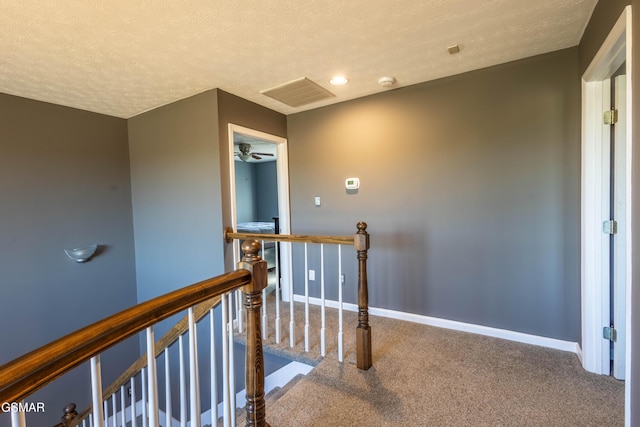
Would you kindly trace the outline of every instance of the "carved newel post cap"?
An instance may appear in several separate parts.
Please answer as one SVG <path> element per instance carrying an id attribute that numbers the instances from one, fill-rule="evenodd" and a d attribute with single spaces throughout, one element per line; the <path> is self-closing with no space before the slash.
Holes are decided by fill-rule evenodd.
<path id="1" fill-rule="evenodd" d="M 74 403 L 69 403 L 66 407 L 65 405 L 64 412 L 66 414 L 73 414 L 77 415 L 76 409 L 77 405 Z"/>
<path id="2" fill-rule="evenodd" d="M 55 426 L 56 427 L 65 427 L 69 425 L 69 421 L 70 423 L 78 414 L 76 411 L 76 404 L 74 403 L 69 403 L 69 404 L 65 406 L 63 410 L 64 414 L 61 418 L 61 423 Z"/>
<path id="3" fill-rule="evenodd" d="M 365 232 L 367 227 L 367 223 L 363 221 L 361 221 L 357 223 L 357 228 L 359 233 Z"/>
<path id="4" fill-rule="evenodd" d="M 256 240 L 247 240 L 242 244 L 241 248 L 244 254 L 244 259 L 247 261 L 253 261 L 259 259 L 258 253 L 261 249 L 261 243 Z"/>

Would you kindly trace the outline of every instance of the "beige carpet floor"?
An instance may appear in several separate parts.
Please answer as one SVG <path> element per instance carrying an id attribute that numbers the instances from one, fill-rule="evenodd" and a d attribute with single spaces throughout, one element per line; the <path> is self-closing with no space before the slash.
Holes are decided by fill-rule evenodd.
<path id="1" fill-rule="evenodd" d="M 346 356 L 343 364 L 337 362 L 337 313 L 329 308 L 326 317 L 327 341 L 327 357 L 323 359 L 319 356 L 320 313 L 318 307 L 310 307 L 311 352 L 304 352 L 304 305 L 296 302 L 294 314 L 297 326 L 295 348 L 288 347 L 288 305 L 281 306 L 281 344 L 267 344 L 264 350 L 317 365 L 314 370 L 283 394 L 267 399 L 267 420 L 273 427 L 336 426 L 624 426 L 624 383 L 609 377 L 586 373 L 575 354 L 487 337 L 374 316 L 370 316 L 373 346 L 373 367 L 366 372 L 355 368 L 354 342 L 357 319 L 355 313 L 345 313 L 344 326 Z M 274 339 L 274 300 L 269 297 L 268 339 Z"/>

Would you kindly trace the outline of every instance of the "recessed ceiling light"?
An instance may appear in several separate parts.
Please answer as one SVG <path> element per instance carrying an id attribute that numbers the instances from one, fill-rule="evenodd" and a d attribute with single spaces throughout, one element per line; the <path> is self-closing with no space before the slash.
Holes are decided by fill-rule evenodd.
<path id="1" fill-rule="evenodd" d="M 347 83 L 348 83 L 349 80 L 344 76 L 334 76 L 330 81 L 331 84 L 334 85 L 343 85 Z"/>

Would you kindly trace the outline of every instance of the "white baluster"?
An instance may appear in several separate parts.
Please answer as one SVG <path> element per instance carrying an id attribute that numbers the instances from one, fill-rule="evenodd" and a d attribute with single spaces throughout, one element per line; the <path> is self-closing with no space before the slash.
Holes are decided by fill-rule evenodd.
<path id="1" fill-rule="evenodd" d="M 148 422 L 148 415 L 147 404 L 148 400 L 147 391 L 147 376 L 146 378 L 147 373 L 146 368 L 142 368 L 141 373 L 141 392 L 142 396 L 141 401 L 142 410 L 141 408 L 142 422 L 142 427 L 148 427 L 147 420 Z"/>
<path id="2" fill-rule="evenodd" d="M 125 388 L 123 384 L 120 388 L 120 394 L 121 418 L 120 423 L 121 421 L 121 427 L 126 427 L 126 407 L 125 392 Z"/>
<path id="3" fill-rule="evenodd" d="M 190 373 L 190 379 L 189 383 L 190 387 L 190 411 L 191 427 L 200 427 L 200 405 L 199 384 L 199 380 L 197 360 L 197 336 L 196 327 L 194 319 L 193 308 L 189 308 L 188 312 L 189 324 L 189 351 Z"/>
<path id="4" fill-rule="evenodd" d="M 111 396 L 112 406 L 112 427 L 117 427 L 117 404 L 116 393 L 114 392 L 115 393 Z"/>
<path id="5" fill-rule="evenodd" d="M 157 373 L 155 353 L 155 343 L 153 327 L 148 327 L 146 331 L 147 343 L 147 355 L 148 377 L 147 375 L 148 382 L 147 386 L 148 392 L 148 399 L 149 405 L 148 409 L 149 415 L 149 427 L 158 427 L 159 415 L 158 393 L 157 380 Z"/>
<path id="6" fill-rule="evenodd" d="M 326 325 L 325 302 L 325 287 L 324 264 L 324 244 L 320 244 L 321 254 L 321 269 L 320 273 L 321 277 L 321 328 L 320 332 L 321 338 L 321 356 L 324 357 L 326 356 L 326 342 L 325 335 Z"/>
<path id="7" fill-rule="evenodd" d="M 102 409 L 102 383 L 101 374 L 100 355 L 91 358 L 91 377 L 92 395 L 93 415 L 98 427 L 104 427 Z"/>
<path id="8" fill-rule="evenodd" d="M 108 412 L 108 400 L 104 400 L 103 403 L 103 407 L 104 425 L 107 426 L 108 426 L 108 417 L 109 419 Z"/>
<path id="9" fill-rule="evenodd" d="M 93 415 L 91 414 L 89 414 L 89 426 L 91 427 L 95 426 L 93 424 Z"/>
<path id="10" fill-rule="evenodd" d="M 11 412 L 12 427 L 26 427 L 26 420 L 25 413 L 22 411 Z"/>
<path id="11" fill-rule="evenodd" d="M 131 417 L 132 427 L 137 427 L 136 398 L 135 377 L 132 377 L 130 381 L 131 393 L 131 400 L 130 404 L 131 408 Z"/>
<path id="12" fill-rule="evenodd" d="M 304 266 L 305 288 L 305 323 L 304 332 L 305 352 L 309 352 L 309 286 L 308 253 L 308 246 L 306 242 L 304 244 Z"/>
<path id="13" fill-rule="evenodd" d="M 266 304 L 267 290 L 266 288 L 262 290 L 262 297 L 263 301 L 262 308 L 262 336 L 263 340 L 267 340 L 268 336 L 267 329 L 268 324 L 267 321 L 267 308 Z M 266 261 L 265 245 L 265 241 L 263 239 L 261 242 L 261 249 L 262 249 L 261 253 L 262 259 Z"/>
<path id="14" fill-rule="evenodd" d="M 281 287 L 280 278 L 280 274 L 279 267 L 280 261 L 279 246 L 279 242 L 274 242 L 275 248 L 275 305 L 276 309 L 275 330 L 275 335 L 276 343 L 281 343 L 280 336 L 280 285 Z"/>
<path id="15" fill-rule="evenodd" d="M 180 385 L 180 427 L 187 427 L 187 399 L 185 367 L 184 348 L 184 342 L 183 335 L 179 335 L 179 363 L 180 371 L 179 375 Z"/>
<path id="16" fill-rule="evenodd" d="M 235 300 L 236 314 L 238 329 L 238 333 L 243 333 L 243 313 L 244 311 L 242 302 L 243 300 L 243 291 L 239 289 L 235 291 Z M 238 242 L 240 241 L 234 240 L 234 248 L 238 249 L 234 249 L 234 266 L 237 266 L 239 262 L 242 258 L 242 250 Z"/>
<path id="17" fill-rule="evenodd" d="M 295 330 L 294 307 L 294 288 L 292 279 L 289 276 L 289 283 L 290 287 L 289 292 L 289 309 L 290 323 L 289 321 L 290 348 L 293 348 L 295 344 Z M 284 243 L 287 244 L 289 249 L 288 253 L 291 253 L 292 248 L 290 243 Z M 307 273 L 303 273 L 306 275 Z"/>
<path id="18" fill-rule="evenodd" d="M 211 388 L 211 425 L 213 426 L 217 425 L 218 413 L 217 374 L 216 350 L 215 329 L 215 323 L 214 310 L 212 307 L 209 312 L 210 320 L 210 368 L 211 376 L 210 380 Z"/>
<path id="19" fill-rule="evenodd" d="M 343 285 L 344 287 L 342 272 L 342 245 L 338 245 L 338 278 L 339 312 L 339 319 L 338 342 L 338 358 L 339 362 L 343 362 L 344 357 L 343 342 Z"/>
<path id="20" fill-rule="evenodd" d="M 165 425 L 171 427 L 172 425 L 172 398 L 171 389 L 170 368 L 170 364 L 169 347 L 166 347 L 164 351 L 165 361 Z"/>
<path id="21" fill-rule="evenodd" d="M 243 328 L 242 311 L 242 303 L 241 305 L 242 297 L 242 291 L 238 289 L 232 294 L 236 297 L 234 298 L 235 304 L 235 309 L 238 331 L 240 333 L 242 333 Z"/>
<path id="22" fill-rule="evenodd" d="M 85 418 L 82 423 L 82 426 L 85 427 L 87 426 L 87 418 Z M 91 415 L 88 416 L 89 420 L 91 419 Z"/>
<path id="23" fill-rule="evenodd" d="M 229 353 L 229 401 L 230 415 L 231 427 L 236 427 L 236 419 L 235 415 L 236 405 L 236 396 L 235 373 L 234 341 L 233 330 L 231 319 L 227 327 L 229 332 L 228 335 L 229 345 L 228 349 Z"/>
<path id="24" fill-rule="evenodd" d="M 228 314 L 227 297 L 225 293 L 221 298 L 222 316 L 222 322 L 223 326 L 222 329 L 223 335 L 222 339 L 223 369 L 223 413 L 224 427 L 230 427 L 230 417 L 229 398 L 229 353 L 228 348 L 229 344 L 228 337 Z"/>

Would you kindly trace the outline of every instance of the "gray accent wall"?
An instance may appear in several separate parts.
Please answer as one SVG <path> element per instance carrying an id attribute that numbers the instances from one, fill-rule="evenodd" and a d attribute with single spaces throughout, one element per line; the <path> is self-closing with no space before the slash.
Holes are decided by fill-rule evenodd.
<path id="1" fill-rule="evenodd" d="M 272 222 L 274 217 L 278 217 L 278 203 L 277 180 L 276 161 L 254 163 L 235 161 L 236 212 L 237 222 L 244 222 L 257 221 Z"/>
<path id="2" fill-rule="evenodd" d="M 234 165 L 235 179 L 236 203 L 236 217 L 238 223 L 245 222 L 256 221 L 257 211 L 255 196 L 256 192 L 255 185 L 256 184 L 254 164 L 236 161 Z"/>
<path id="3" fill-rule="evenodd" d="M 368 222 L 372 248 L 369 255 L 370 306 L 385 308 L 576 342 L 580 341 L 580 84 L 577 47 L 288 116 L 288 127 L 293 233 L 353 234 L 357 220 Z M 344 182 L 347 177 L 360 177 L 361 187 L 356 193 L 345 191 Z M 314 196 L 321 196 L 322 207 L 314 207 Z"/>
<path id="4" fill-rule="evenodd" d="M 256 163 L 255 167 L 256 173 L 256 178 L 257 191 L 256 195 L 257 217 L 259 221 L 271 222 L 273 218 L 278 216 L 278 199 L 277 176 L 276 161 Z"/>
<path id="5" fill-rule="evenodd" d="M 133 232 L 126 120 L 17 97 L 0 94 L 0 195 L 2 199 L 0 213 L 0 325 L 0 365 L 78 329 L 136 304 Z M 89 367 L 84 365 L 35 394 L 30 400 L 45 403 L 46 414 L 27 414 L 31 425 L 52 425 L 59 421 L 64 406 L 71 401 L 83 406 L 89 403 Z M 139 356 L 137 342 L 128 341 L 103 356 L 104 382 L 110 382 Z M 79 264 L 66 257 L 64 249 L 89 244 L 100 244 L 96 257 L 86 263 Z M 0 425 L 10 425 L 8 414 L 0 414 Z"/>
<path id="6" fill-rule="evenodd" d="M 222 229 L 217 110 L 217 93 L 212 90 L 156 109 L 132 118 L 128 122 L 136 260 L 138 301 L 141 302 L 224 272 L 222 257 L 223 252 Z"/>
<path id="7" fill-rule="evenodd" d="M 625 7 L 630 4 L 632 8 L 633 60 L 632 67 L 633 73 L 631 77 L 633 95 L 633 117 L 632 124 L 633 128 L 632 173 L 632 219 L 640 218 L 640 149 L 640 130 L 637 126 L 640 122 L 640 85 L 638 77 L 640 73 L 640 44 L 636 42 L 640 33 L 640 0 L 600 0 L 596 6 L 589 23 L 580 42 L 580 56 L 581 74 L 585 71 Z M 636 222 L 633 229 L 632 242 L 633 265 L 632 270 L 631 319 L 632 328 L 628 335 L 631 340 L 631 358 L 633 362 L 628 379 L 631 383 L 630 405 L 631 419 L 627 421 L 629 426 L 640 426 L 640 367 L 638 363 L 640 352 L 640 322 L 640 262 L 637 254 L 640 254 L 640 228 Z"/>

